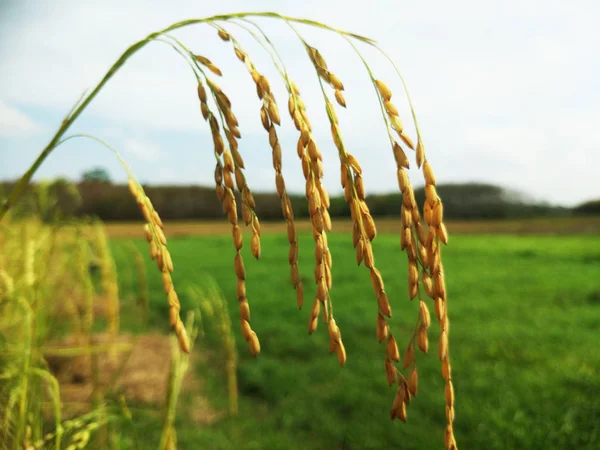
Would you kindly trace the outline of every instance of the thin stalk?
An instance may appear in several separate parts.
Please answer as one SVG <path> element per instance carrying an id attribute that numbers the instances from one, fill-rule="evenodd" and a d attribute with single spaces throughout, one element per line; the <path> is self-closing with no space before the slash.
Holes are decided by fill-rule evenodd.
<path id="1" fill-rule="evenodd" d="M 273 45 L 269 42 L 268 42 L 275 52 L 269 49 L 251 29 L 243 24 L 236 21 L 232 21 L 233 24 L 241 28 L 250 34 L 269 55 L 274 65 L 284 80 L 287 78 L 287 73 L 284 67 L 280 66 L 278 61 L 276 59 L 276 55 L 281 63 L 282 62 Z M 231 35 L 231 39 L 238 48 L 243 49 L 239 42 Z M 258 26 L 251 21 L 245 21 L 255 26 L 262 32 Z M 216 24 L 215 27 L 220 28 Z"/>
<path id="2" fill-rule="evenodd" d="M 376 93 L 379 103 L 381 111 L 383 117 L 390 142 L 393 145 L 395 141 L 394 140 L 391 133 L 389 123 L 386 112 L 384 108 L 382 99 L 378 89 L 377 88 L 374 75 L 370 67 L 358 49 L 350 39 L 346 36 L 342 36 L 351 46 L 357 54 L 363 63 L 369 75 L 371 81 Z"/>
<path id="3" fill-rule="evenodd" d="M 20 389 L 19 408 L 19 416 L 17 426 L 16 438 L 14 442 L 15 446 L 15 449 L 19 449 L 21 445 L 21 441 L 24 433 L 25 432 L 28 406 L 28 394 L 30 370 L 32 361 L 32 342 L 34 338 L 33 333 L 33 313 L 29 305 L 26 300 L 21 299 L 25 310 L 25 319 L 27 324 L 25 328 L 27 330 L 26 347 L 24 350 L 24 356 L 22 378 Z"/>
<path id="4" fill-rule="evenodd" d="M 415 110 L 410 96 L 407 85 L 400 71 L 397 66 L 393 60 L 384 50 L 374 43 L 370 43 L 370 45 L 374 46 L 377 50 L 381 52 L 384 57 L 389 61 L 394 68 L 402 83 L 412 115 L 414 124 L 418 139 L 421 143 L 423 142 L 418 123 Z"/>

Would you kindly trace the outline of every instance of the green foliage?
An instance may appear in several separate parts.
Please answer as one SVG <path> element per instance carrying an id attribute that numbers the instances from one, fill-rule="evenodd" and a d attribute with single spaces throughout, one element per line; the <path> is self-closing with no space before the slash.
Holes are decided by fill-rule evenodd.
<path id="1" fill-rule="evenodd" d="M 600 445 L 600 411 L 597 400 L 600 389 L 600 347 L 596 343 L 600 312 L 600 240 L 596 237 L 453 236 L 444 256 L 452 321 L 451 326 L 453 377 L 457 397 L 455 429 L 458 441 L 467 449 L 597 449 Z M 248 274 L 248 297 L 252 307 L 252 323 L 261 339 L 262 351 L 258 358 L 251 357 L 237 325 L 233 327 L 239 358 L 239 416 L 209 425 L 196 425 L 186 413 L 194 410 L 192 399 L 183 403 L 177 422 L 178 442 L 181 448 L 299 449 L 312 448 L 380 449 L 385 448 L 430 449 L 443 448 L 443 382 L 436 353 L 437 326 L 432 326 L 430 336 L 432 348 L 429 355 L 418 354 L 420 379 L 418 397 L 411 405 L 407 424 L 390 421 L 387 415 L 394 393 L 382 377 L 382 347 L 377 343 L 374 330 L 376 307 L 368 274 L 355 265 L 350 235 L 333 233 L 328 241 L 333 255 L 333 291 L 338 299 L 336 318 L 342 327 L 349 360 L 343 369 L 326 351 L 328 335 L 321 322 L 315 335 L 307 336 L 308 307 L 298 311 L 286 263 L 288 244 L 285 235 L 264 234 L 261 261 L 253 261 L 248 248 L 243 248 Z M 227 297 L 234 324 L 238 319 L 230 239 L 228 235 L 170 239 L 169 248 L 177 267 L 174 277 L 181 288 L 182 313 L 196 307 L 184 288 L 197 282 L 199 272 L 212 274 Z M 398 251 L 397 235 L 380 234 L 373 244 L 392 306 L 391 326 L 402 339 L 411 332 L 419 305 L 408 300 L 406 290 L 406 256 Z M 196 369 L 211 403 L 224 412 L 228 399 L 221 344 L 207 339 L 196 343 L 204 358 Z M 149 271 L 151 324 L 166 330 L 167 305 L 162 294 L 160 276 Z M 310 234 L 302 233 L 300 239 L 300 270 L 305 282 L 307 299 L 316 294 L 312 281 L 313 260 Z M 154 446 L 157 422 L 149 416 L 138 415 L 134 421 L 143 448 Z M 147 255 L 146 242 L 135 243 Z"/>
<path id="2" fill-rule="evenodd" d="M 92 301 L 96 294 L 88 269 L 91 261 L 90 243 L 81 231 L 86 224 L 71 222 L 66 228 L 55 222 L 51 225 L 44 225 L 37 219 L 8 222 L 0 231 L 0 449 L 81 448 L 97 443 L 96 437 L 120 418 L 119 408 L 114 408 L 110 396 L 113 385 L 107 386 L 102 398 L 97 397 L 96 386 L 93 382 L 94 408 L 90 413 L 73 418 L 64 416 L 59 389 L 59 382 L 52 370 L 52 357 L 63 352 L 63 356 L 79 358 L 80 367 L 87 370 L 88 356 L 99 347 L 94 347 L 89 339 L 93 324 Z M 31 192 L 41 215 L 49 220 L 54 216 L 44 216 L 43 212 L 52 211 L 53 199 L 52 184 L 43 184 Z M 58 337 L 70 331 L 75 339 L 69 348 L 51 348 Z M 86 300 L 79 311 L 73 303 L 85 293 Z M 65 308 L 61 314 L 58 307 Z"/>
<path id="3" fill-rule="evenodd" d="M 88 170 L 82 173 L 81 180 L 84 182 L 100 183 L 104 183 L 111 184 L 111 179 L 110 175 L 106 169 L 100 167 L 96 167 Z"/>
<path id="4" fill-rule="evenodd" d="M 564 216 L 568 214 L 569 209 L 537 203 L 523 199 L 521 195 L 510 193 L 499 186 L 474 183 L 462 184 L 438 184 L 438 192 L 444 202 L 444 214 L 446 218 L 458 220 L 497 219 Z M 61 193 L 58 198 L 58 205 L 62 211 L 81 216 L 95 216 L 107 221 L 125 221 L 142 219 L 141 214 L 127 187 L 123 185 L 100 183 L 81 183 L 76 185 L 82 200 L 77 202 Z M 164 220 L 213 219 L 221 220 L 223 216 L 222 206 L 216 195 L 213 187 L 191 186 L 147 186 L 145 190 Z M 380 217 L 398 217 L 402 202 L 402 194 L 396 193 L 369 195 L 366 200 L 372 215 Z M 262 221 L 282 220 L 281 201 L 275 192 L 255 194 L 256 204 L 256 212 Z M 350 209 L 343 196 L 331 196 L 330 217 L 350 217 Z M 290 194 L 295 218 L 308 218 L 308 201 L 304 196 Z M 415 199 L 422 205 L 425 197 L 423 188 L 416 188 Z M 581 207 L 581 213 L 593 211 L 594 202 L 590 202 L 590 206 Z M 241 214 L 241 200 L 236 192 L 237 204 Z"/>
<path id="5" fill-rule="evenodd" d="M 578 205 L 573 209 L 573 213 L 577 215 L 600 215 L 600 198 L 595 200 L 591 200 Z"/>
<path id="6" fill-rule="evenodd" d="M 58 179 L 42 181 L 28 186 L 21 201 L 13 207 L 13 214 L 15 218 L 35 217 L 46 223 L 58 222 L 69 218 L 79 213 L 80 208 L 82 204 L 82 198 L 76 185 L 66 179 L 56 178 Z M 4 190 L 8 192 L 12 187 L 10 183 L 3 183 L 0 193 Z"/>

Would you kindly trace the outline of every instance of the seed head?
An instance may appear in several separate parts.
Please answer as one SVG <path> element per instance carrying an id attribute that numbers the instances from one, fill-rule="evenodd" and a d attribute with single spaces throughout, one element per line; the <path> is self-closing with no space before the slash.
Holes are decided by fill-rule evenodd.
<path id="1" fill-rule="evenodd" d="M 390 100 L 392 95 L 391 91 L 384 82 L 383 82 L 379 80 L 375 80 L 375 83 L 378 90 L 380 94 L 384 101 L 388 101 Z"/>

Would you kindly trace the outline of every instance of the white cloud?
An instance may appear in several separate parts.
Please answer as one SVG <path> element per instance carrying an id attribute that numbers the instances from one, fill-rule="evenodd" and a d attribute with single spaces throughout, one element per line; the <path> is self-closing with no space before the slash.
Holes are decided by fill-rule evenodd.
<path id="1" fill-rule="evenodd" d="M 40 126 L 32 121 L 29 117 L 18 109 L 7 104 L 4 101 L 0 100 L 0 136 L 9 136 L 29 134 L 36 132 L 40 130 Z"/>
<path id="2" fill-rule="evenodd" d="M 151 142 L 144 141 L 137 139 L 130 138 L 125 141 L 123 148 L 125 152 L 134 156 L 138 159 L 147 162 L 154 162 L 158 160 L 160 155 L 160 151 L 158 145 Z"/>

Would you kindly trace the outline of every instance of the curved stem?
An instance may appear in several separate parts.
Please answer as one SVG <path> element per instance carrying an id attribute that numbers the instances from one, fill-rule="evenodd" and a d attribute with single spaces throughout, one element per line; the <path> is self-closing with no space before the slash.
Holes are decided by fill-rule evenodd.
<path id="1" fill-rule="evenodd" d="M 124 159 L 121 156 L 117 150 L 105 141 L 93 135 L 85 133 L 79 133 L 70 135 L 57 142 L 54 148 L 56 148 L 61 145 L 70 140 L 76 138 L 87 138 L 95 141 L 99 143 L 114 153 L 119 160 L 119 161 L 127 172 L 128 177 L 135 179 L 135 177 L 131 169 Z"/>
<path id="2" fill-rule="evenodd" d="M 244 24 L 232 21 L 232 23 L 243 29 L 248 32 L 265 51 L 269 54 L 274 65 L 286 83 L 287 85 L 287 71 L 283 65 L 283 61 L 272 44 L 268 39 L 263 31 L 255 23 L 245 19 L 241 19 L 242 21 L 247 22 L 256 27 L 261 34 L 262 34 L 266 41 L 272 49 L 267 48 L 267 45 L 260 40 L 259 36 L 248 27 Z M 232 40 L 239 46 L 241 47 L 237 41 L 232 36 Z M 279 62 L 276 60 L 279 59 Z"/>
<path id="3" fill-rule="evenodd" d="M 354 50 L 357 54 L 363 63 L 368 73 L 373 86 L 377 96 L 381 111 L 382 115 L 386 128 L 390 142 L 393 147 L 394 141 L 390 129 L 389 121 L 387 117 L 381 96 L 375 82 L 375 78 L 373 73 L 370 67 L 363 56 L 358 49 L 350 39 L 346 36 L 342 36 L 349 44 Z"/>

